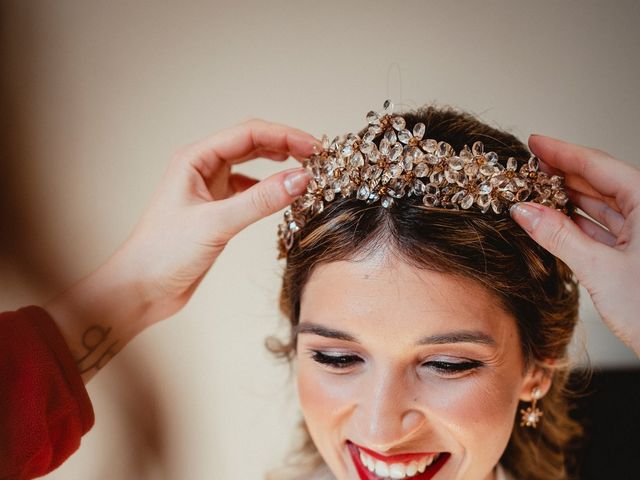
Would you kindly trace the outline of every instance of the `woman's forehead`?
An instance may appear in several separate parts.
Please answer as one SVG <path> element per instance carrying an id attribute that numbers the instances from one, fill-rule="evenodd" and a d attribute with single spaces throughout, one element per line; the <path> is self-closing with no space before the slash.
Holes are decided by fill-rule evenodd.
<path id="1" fill-rule="evenodd" d="M 339 261 L 317 265 L 304 288 L 301 298 L 300 321 L 318 323 L 328 327 L 345 329 L 372 334 L 392 335 L 400 329 L 406 334 L 413 331 L 418 336 L 453 331 L 474 331 L 490 333 L 502 337 L 505 329 L 515 328 L 515 323 L 502 307 L 498 297 L 474 280 L 418 268 L 396 259 L 376 257 L 370 257 L 359 261 Z"/>

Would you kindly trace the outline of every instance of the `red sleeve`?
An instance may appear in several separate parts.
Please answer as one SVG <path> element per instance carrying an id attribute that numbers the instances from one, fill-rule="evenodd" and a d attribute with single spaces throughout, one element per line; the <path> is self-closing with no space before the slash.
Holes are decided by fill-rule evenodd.
<path id="1" fill-rule="evenodd" d="M 94 420 L 93 409 L 83 382 L 69 350 L 59 330 L 47 312 L 39 306 L 28 306 L 13 312 L 0 313 L 0 480 L 24 480 L 44 475 L 57 467 L 79 447 L 81 437 L 92 427 Z"/>

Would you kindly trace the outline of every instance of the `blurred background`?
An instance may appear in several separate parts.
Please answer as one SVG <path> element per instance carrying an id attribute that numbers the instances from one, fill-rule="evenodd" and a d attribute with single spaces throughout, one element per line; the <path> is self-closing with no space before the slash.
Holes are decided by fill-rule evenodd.
<path id="1" fill-rule="evenodd" d="M 176 148 L 250 117 L 260 117 L 332 137 L 365 126 L 365 114 L 390 97 L 400 111 L 434 101 L 460 107 L 525 141 L 530 133 L 541 133 L 604 150 L 615 156 L 640 165 L 635 143 L 639 137 L 640 5 L 637 1 L 399 1 L 292 2 L 0 0 L 0 156 L 0 308 L 5 310 L 42 303 L 101 264 L 130 233 Z M 246 229 L 231 242 L 183 312 L 138 336 L 88 387 L 96 413 L 96 425 L 83 439 L 81 449 L 48 479 L 178 479 L 261 478 L 266 470 L 279 465 L 292 444 L 292 432 L 300 414 L 287 367 L 273 359 L 264 348 L 265 336 L 287 331 L 276 307 L 282 266 L 276 259 L 276 227 L 282 217 L 280 212 Z M 639 360 L 603 326 L 583 291 L 582 318 L 574 348 L 577 365 L 590 361 L 596 372 L 583 414 L 607 413 L 637 433 L 637 408 Z M 283 165 L 261 159 L 239 167 L 238 171 L 261 178 L 296 164 L 293 158 Z M 622 403 L 613 405 L 606 392 Z M 594 437 L 608 438 L 606 429 Z"/>

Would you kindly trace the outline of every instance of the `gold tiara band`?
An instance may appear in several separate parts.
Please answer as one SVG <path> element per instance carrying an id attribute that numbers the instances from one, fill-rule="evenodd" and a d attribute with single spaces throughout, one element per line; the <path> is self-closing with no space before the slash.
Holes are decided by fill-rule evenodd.
<path id="1" fill-rule="evenodd" d="M 379 201 L 382 207 L 390 209 L 398 199 L 405 197 L 421 197 L 424 206 L 447 209 L 475 210 L 485 213 L 503 214 L 513 203 L 526 201 L 535 202 L 567 213 L 568 196 L 563 189 L 563 177 L 556 175 L 550 176 L 539 170 L 539 160 L 534 155 L 519 164 L 515 157 L 509 157 L 505 164 L 499 163 L 496 152 L 485 152 L 483 142 L 475 141 L 470 149 L 466 144 L 458 154 L 447 142 L 424 138 L 425 124 L 417 123 L 410 132 L 402 115 L 392 115 L 393 105 L 388 99 L 384 104 L 382 113 L 371 111 L 366 116 L 368 127 L 362 137 L 349 133 L 330 142 L 325 134 L 322 139 L 322 149 L 315 148 L 313 154 L 302 163 L 313 177 L 304 194 L 294 200 L 284 213 L 284 220 L 278 227 L 279 258 L 284 258 L 293 245 L 296 234 L 311 218 L 322 212 L 327 204 L 339 198 L 355 197 L 369 204 Z"/>

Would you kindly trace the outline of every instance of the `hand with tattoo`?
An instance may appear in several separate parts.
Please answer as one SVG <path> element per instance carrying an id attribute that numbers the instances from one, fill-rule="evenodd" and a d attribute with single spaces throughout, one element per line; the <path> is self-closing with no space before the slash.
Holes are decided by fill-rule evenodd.
<path id="1" fill-rule="evenodd" d="M 304 191 L 309 180 L 308 174 L 301 168 L 282 171 L 260 181 L 232 171 L 234 165 L 259 157 L 282 161 L 292 156 L 299 160 L 310 155 L 317 140 L 307 133 L 281 125 L 258 120 L 250 120 L 180 149 L 174 154 L 160 183 L 139 222 L 123 245 L 97 270 L 44 306 L 59 325 L 76 359 L 86 382 L 135 335 L 148 326 L 174 314 L 184 306 L 229 240 L 248 225 L 283 208 Z"/>

